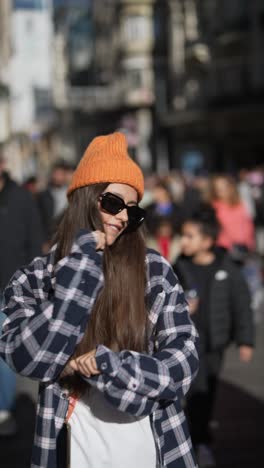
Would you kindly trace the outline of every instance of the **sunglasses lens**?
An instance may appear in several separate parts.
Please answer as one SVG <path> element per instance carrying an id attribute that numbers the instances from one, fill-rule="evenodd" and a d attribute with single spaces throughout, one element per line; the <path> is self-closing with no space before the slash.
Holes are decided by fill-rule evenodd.
<path id="1" fill-rule="evenodd" d="M 114 195 L 108 193 L 104 195 L 103 194 L 101 201 L 101 207 L 106 211 L 114 215 L 121 211 L 123 209 L 124 205 L 123 201 Z"/>
<path id="2" fill-rule="evenodd" d="M 136 226 L 140 224 L 144 221 L 145 217 L 145 210 L 137 206 L 132 206 L 128 208 L 128 212 L 129 224 L 130 225 Z"/>
<path id="3" fill-rule="evenodd" d="M 123 209 L 127 208 L 128 218 L 128 223 L 131 228 L 135 228 L 141 224 L 144 221 L 146 214 L 145 210 L 144 210 L 138 206 L 126 206 L 123 200 L 114 194 L 107 192 L 102 195 L 100 199 L 101 203 L 101 208 L 107 212 L 113 215 L 120 213 Z"/>

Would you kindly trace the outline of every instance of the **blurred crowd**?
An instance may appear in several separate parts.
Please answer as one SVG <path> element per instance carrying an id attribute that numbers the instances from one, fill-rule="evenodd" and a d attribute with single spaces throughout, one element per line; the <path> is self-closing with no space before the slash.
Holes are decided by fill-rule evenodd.
<path id="1" fill-rule="evenodd" d="M 236 177 L 228 174 L 209 174 L 204 171 L 200 171 L 196 174 L 184 173 L 174 170 L 161 176 L 155 173 L 147 175 L 145 179 L 145 195 L 140 205 L 147 210 L 146 226 L 149 246 L 157 249 L 173 264 L 180 252 L 180 238 L 183 221 L 198 208 L 201 202 L 207 202 L 215 209 L 221 228 L 217 244 L 228 250 L 234 256 L 255 253 L 264 258 L 264 167 L 257 167 L 250 170 L 241 169 Z M 24 181 L 23 187 L 31 193 L 36 202 L 40 216 L 43 241 L 42 250 L 44 254 L 49 247 L 52 235 L 62 216 L 67 205 L 67 188 L 70 182 L 75 167 L 67 162 L 60 160 L 55 163 L 51 169 L 47 185 L 43 190 L 36 176 L 32 176 Z"/>
<path id="2" fill-rule="evenodd" d="M 241 265 L 251 292 L 256 316 L 261 308 L 263 297 L 264 221 L 264 167 L 256 167 L 250 170 L 241 169 L 235 177 L 228 174 L 210 174 L 201 170 L 195 174 L 173 170 L 163 175 L 149 174 L 145 176 L 145 192 L 141 205 L 146 211 L 146 233 L 148 246 L 157 250 L 173 265 L 182 252 L 182 228 L 185 220 L 198 210 L 202 202 L 210 205 L 214 210 L 221 227 L 215 244 L 220 248 L 227 251 L 234 261 Z M 52 245 L 53 237 L 67 206 L 67 189 L 75 167 L 67 161 L 59 160 L 52 166 L 46 188 L 34 175 L 24 181 L 23 187 L 19 187 L 9 176 L 4 167 L 4 158 L 0 155 L 0 215 L 6 214 L 1 223 L 2 229 L 0 252 L 0 269 L 6 270 L 0 274 L 0 290 L 16 268 L 37 254 L 46 254 Z M 15 185 L 18 193 L 13 205 L 9 201 L 14 198 L 13 194 Z M 11 243 L 15 233 L 15 248 Z M 8 251 L 8 262 L 4 259 Z M 12 251 L 11 260 L 9 250 Z"/>
<path id="3" fill-rule="evenodd" d="M 263 317 L 264 303 L 263 282 L 264 232 L 264 168 L 256 168 L 252 170 L 241 170 L 236 178 L 228 174 L 209 174 L 202 173 L 187 176 L 178 172 L 172 172 L 162 177 L 153 175 L 146 178 L 146 191 L 143 203 L 147 212 L 146 222 L 147 226 L 148 246 L 158 250 L 172 264 L 183 288 L 189 305 L 189 311 L 200 335 L 200 366 L 198 374 L 185 403 L 192 439 L 200 467 L 216 467 L 216 462 L 213 449 L 214 438 L 211 430 L 220 374 L 224 360 L 225 351 L 231 342 L 235 343 L 238 349 L 238 356 L 241 362 L 248 363 L 252 360 L 255 343 L 255 326 Z"/>
<path id="4" fill-rule="evenodd" d="M 264 257 L 264 167 L 256 167 L 250 170 L 242 169 L 235 177 L 228 174 L 209 174 L 201 169 L 197 174 L 185 173 L 174 170 L 162 175 L 150 174 L 145 176 L 145 193 L 141 205 L 147 211 L 146 224 L 147 245 L 157 250 L 173 265 L 181 253 L 182 226 L 185 220 L 205 202 L 214 208 L 221 229 L 216 242 L 219 247 L 228 251 L 234 261 L 243 263 L 244 270 L 248 272 L 250 288 L 256 290 L 262 281 L 262 261 Z M 52 243 L 53 235 L 67 206 L 67 189 L 75 167 L 65 160 L 59 160 L 52 166 L 46 188 L 34 175 L 25 180 L 22 187 L 18 186 L 5 171 L 4 157 L 0 155 L 0 215 L 4 216 L 1 223 L 2 227 L 1 246 L 0 268 L 6 268 L 5 253 L 12 249 L 15 262 L 11 261 L 10 270 L 0 275 L 0 290 L 10 274 L 25 261 L 32 258 L 32 254 L 46 254 Z M 15 232 L 16 244 L 19 249 L 19 254 L 11 243 Z M 17 242 L 19 235 L 21 242 Z M 10 201 L 14 199 L 13 206 Z"/>
<path id="5" fill-rule="evenodd" d="M 263 256 L 264 252 L 264 168 L 255 168 L 251 170 L 242 169 L 236 177 L 226 174 L 210 174 L 203 172 L 193 175 L 172 171 L 168 174 L 161 177 L 154 175 L 146 177 L 146 190 L 143 203 L 147 210 L 147 228 L 152 240 L 158 242 L 164 237 L 180 241 L 179 237 L 183 220 L 196 210 L 201 201 L 210 203 L 214 208 L 221 225 L 221 231 L 219 235 L 218 244 L 231 251 L 238 245 L 250 252 L 256 252 Z M 174 262 L 177 256 L 177 250 L 175 246 L 172 252 L 163 252 L 170 262 Z"/>
<path id="6" fill-rule="evenodd" d="M 146 191 L 142 202 L 147 211 L 146 222 L 147 226 L 148 246 L 158 250 L 173 266 L 182 250 L 182 228 L 185 220 L 198 211 L 202 203 L 210 205 L 214 210 L 220 226 L 219 232 L 216 242 L 218 248 L 228 252 L 233 261 L 241 266 L 249 288 L 252 294 L 252 300 L 256 318 L 262 309 L 263 299 L 263 287 L 264 231 L 264 167 L 257 167 L 250 170 L 243 169 L 235 176 L 228 174 L 210 174 L 203 172 L 193 175 L 173 171 L 161 177 L 155 174 L 146 177 Z"/>

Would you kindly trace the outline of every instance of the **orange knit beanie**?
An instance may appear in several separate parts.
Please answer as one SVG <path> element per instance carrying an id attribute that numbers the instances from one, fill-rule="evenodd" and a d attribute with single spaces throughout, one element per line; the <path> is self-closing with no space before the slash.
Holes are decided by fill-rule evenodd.
<path id="1" fill-rule="evenodd" d="M 144 191 L 144 180 L 142 172 L 138 165 L 130 158 L 127 149 L 127 141 L 125 135 L 118 132 L 94 138 L 88 146 L 73 175 L 71 183 L 68 189 L 68 195 L 77 188 L 93 184 L 106 182 L 113 183 L 123 183 L 135 188 L 139 196 L 139 201 L 142 199 Z"/>

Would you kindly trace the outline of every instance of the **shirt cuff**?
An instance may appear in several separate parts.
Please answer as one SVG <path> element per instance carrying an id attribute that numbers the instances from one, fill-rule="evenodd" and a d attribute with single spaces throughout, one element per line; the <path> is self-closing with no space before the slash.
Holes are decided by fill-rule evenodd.
<path id="1" fill-rule="evenodd" d="M 117 354 L 105 346 L 103 345 L 98 345 L 96 349 L 96 352 L 95 357 L 98 370 L 113 377 L 116 375 L 120 366 L 120 360 Z"/>

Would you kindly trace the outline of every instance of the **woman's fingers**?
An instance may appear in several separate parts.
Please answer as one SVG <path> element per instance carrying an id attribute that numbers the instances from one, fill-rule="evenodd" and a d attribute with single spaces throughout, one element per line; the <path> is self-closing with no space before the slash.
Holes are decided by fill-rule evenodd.
<path id="1" fill-rule="evenodd" d="M 70 361 L 70 365 L 74 371 L 78 372 L 90 378 L 91 372 L 89 368 L 90 367 L 85 366 L 81 360 L 77 359 L 75 360 Z"/>
<path id="2" fill-rule="evenodd" d="M 98 230 L 94 231 L 94 232 L 96 239 L 97 244 L 96 245 L 96 250 L 104 250 L 106 241 L 105 237 L 105 233 L 101 231 Z"/>
<path id="3" fill-rule="evenodd" d="M 75 371 L 78 371 L 78 362 L 77 364 L 76 360 L 72 360 L 69 362 L 69 366 Z"/>
<path id="4" fill-rule="evenodd" d="M 70 361 L 70 364 L 71 368 L 78 372 L 79 372 L 88 377 L 92 375 L 98 375 L 100 372 L 97 367 L 95 356 L 96 349 L 91 351 L 81 356 L 80 356 L 74 360 Z"/>
<path id="5" fill-rule="evenodd" d="M 79 372 L 85 376 L 90 377 L 92 374 L 92 372 L 89 366 L 89 365 L 88 361 L 83 360 L 79 360 L 78 362 L 79 368 Z"/>
<path id="6" fill-rule="evenodd" d="M 64 368 L 60 375 L 60 378 L 65 378 L 65 377 L 73 375 L 74 371 L 72 367 L 71 368 L 70 363 L 68 363 Z"/>
<path id="7" fill-rule="evenodd" d="M 99 374 L 99 373 L 94 355 L 90 353 L 89 353 L 85 355 L 84 355 L 79 358 L 80 368 L 84 373 L 88 373 L 92 375 Z"/>

